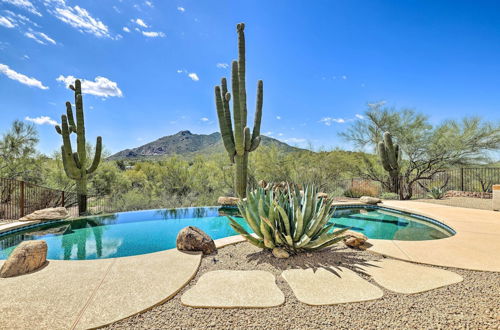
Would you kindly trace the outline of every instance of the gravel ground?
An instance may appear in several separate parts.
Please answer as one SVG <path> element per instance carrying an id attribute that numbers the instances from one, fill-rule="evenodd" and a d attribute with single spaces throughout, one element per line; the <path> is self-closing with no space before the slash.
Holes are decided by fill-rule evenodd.
<path id="1" fill-rule="evenodd" d="M 339 266 L 350 268 L 366 279 L 370 279 L 358 271 L 354 264 L 380 259 L 380 256 L 363 251 L 349 249 L 342 246 L 310 254 L 297 256 L 284 260 L 279 260 L 247 243 L 241 243 L 219 249 L 217 254 L 204 257 L 196 278 L 173 299 L 146 312 L 112 324 L 108 329 L 243 329 L 250 328 L 283 329 L 329 328 L 350 329 L 414 328 L 437 329 L 464 328 L 471 329 L 500 329 L 500 273 L 470 271 L 457 269 L 448 269 L 464 276 L 464 282 L 414 295 L 397 294 L 384 290 L 384 298 L 375 301 L 327 306 L 309 306 L 297 301 L 287 283 L 279 276 L 284 269 L 300 267 Z M 181 295 L 194 284 L 203 273 L 222 269 L 252 270 L 256 269 L 269 271 L 276 276 L 279 288 L 285 293 L 286 303 L 279 307 L 264 309 L 199 309 L 183 306 L 180 302 Z"/>

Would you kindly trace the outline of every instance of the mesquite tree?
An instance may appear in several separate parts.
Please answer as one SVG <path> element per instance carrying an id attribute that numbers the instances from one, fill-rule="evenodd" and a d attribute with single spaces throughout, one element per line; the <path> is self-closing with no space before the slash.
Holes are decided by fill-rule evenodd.
<path id="1" fill-rule="evenodd" d="M 238 42 L 238 60 L 232 61 L 232 75 L 231 79 L 232 89 L 233 119 L 231 120 L 230 102 L 232 93 L 228 92 L 226 77 L 221 79 L 221 86 L 215 86 L 215 99 L 219 124 L 224 145 L 228 153 L 231 162 L 236 164 L 235 173 L 235 190 L 238 197 L 242 198 L 246 197 L 248 159 L 249 153 L 253 151 L 259 146 L 263 99 L 263 84 L 262 80 L 258 80 L 256 106 L 253 131 L 251 133 L 247 123 L 246 83 L 245 76 L 246 72 L 245 63 L 245 46 L 244 23 L 237 24 Z"/>
<path id="2" fill-rule="evenodd" d="M 85 214 L 87 211 L 87 181 L 88 175 L 93 173 L 97 168 L 100 162 L 102 149 L 102 139 L 99 135 L 97 139 L 94 158 L 90 166 L 86 166 L 90 163 L 87 158 L 84 118 L 83 103 L 80 80 L 76 80 L 74 86 L 70 84 L 69 88 L 74 91 L 75 98 L 76 118 L 76 122 L 73 115 L 72 106 L 70 102 L 66 102 L 66 110 L 67 114 L 61 116 L 61 124 L 62 128 L 58 125 L 55 127 L 57 132 L 62 136 L 63 144 L 61 147 L 62 159 L 65 172 L 68 177 L 76 182 L 78 197 L 79 214 Z M 73 152 L 71 141 L 71 134 L 76 133 L 77 151 Z"/>

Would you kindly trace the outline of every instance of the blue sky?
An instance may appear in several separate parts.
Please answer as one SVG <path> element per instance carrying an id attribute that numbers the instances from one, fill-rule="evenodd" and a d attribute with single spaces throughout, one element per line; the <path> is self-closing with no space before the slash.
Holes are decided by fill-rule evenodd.
<path id="1" fill-rule="evenodd" d="M 237 55 L 235 24 L 242 21 L 246 23 L 247 51 L 247 79 L 249 108 L 254 109 L 257 79 L 264 79 L 264 110 L 262 132 L 292 144 L 303 146 L 310 142 L 315 148 L 350 147 L 336 135 L 364 111 L 368 102 L 386 101 L 389 106 L 414 108 L 429 115 L 434 123 L 449 118 L 458 119 L 467 115 L 479 115 L 492 120 L 500 120 L 500 1 L 375 1 L 321 1 L 275 0 L 271 1 L 105 0 L 0 0 L 0 132 L 6 131 L 14 119 L 37 121 L 41 139 L 40 151 L 49 153 L 59 148 L 60 140 L 52 126 L 64 111 L 64 102 L 73 98 L 65 84 L 75 76 L 84 80 L 87 137 L 92 143 L 97 135 L 102 135 L 105 146 L 111 152 L 137 146 L 163 136 L 187 129 L 195 133 L 211 133 L 218 130 L 213 99 L 213 86 L 219 83 L 220 77 L 231 75 L 227 66 Z"/>

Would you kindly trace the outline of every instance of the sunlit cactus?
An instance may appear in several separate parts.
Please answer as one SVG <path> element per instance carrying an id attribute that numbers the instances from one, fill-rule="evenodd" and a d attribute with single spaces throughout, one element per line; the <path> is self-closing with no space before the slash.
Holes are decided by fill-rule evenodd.
<path id="1" fill-rule="evenodd" d="M 399 176 L 400 170 L 401 154 L 400 150 L 399 145 L 393 143 L 391 134 L 388 132 L 383 133 L 383 141 L 378 142 L 378 153 L 384 170 L 388 172 L 390 177 L 391 183 L 391 192 L 398 193 L 399 191 Z"/>
<path id="2" fill-rule="evenodd" d="M 245 48 L 244 23 L 237 24 L 238 42 L 238 60 L 232 61 L 232 75 L 231 80 L 233 112 L 233 119 L 231 119 L 230 103 L 231 95 L 228 91 L 226 78 L 222 78 L 221 86 L 215 86 L 215 99 L 219 124 L 224 145 L 231 161 L 236 164 L 235 175 L 235 190 L 238 197 L 242 198 L 246 197 L 247 179 L 248 155 L 258 147 L 260 142 L 260 130 L 262 113 L 263 97 L 263 84 L 262 80 L 258 80 L 256 106 L 253 131 L 247 126 L 247 114 L 245 68 Z"/>
<path id="3" fill-rule="evenodd" d="M 57 125 L 55 130 L 62 136 L 63 142 L 61 148 L 63 164 L 65 172 L 68 177 L 76 182 L 78 197 L 79 214 L 83 214 L 87 212 L 87 181 L 88 175 L 94 172 L 97 168 L 100 162 L 102 149 L 102 138 L 99 136 L 96 143 L 94 160 L 91 163 L 88 161 L 87 156 L 84 120 L 83 102 L 81 88 L 81 84 L 80 80 L 76 80 L 74 85 L 69 86 L 75 93 L 76 123 L 73 114 L 71 102 L 66 102 L 66 115 L 61 115 L 61 126 Z M 73 152 L 71 141 L 71 134 L 76 133 L 77 151 Z"/>

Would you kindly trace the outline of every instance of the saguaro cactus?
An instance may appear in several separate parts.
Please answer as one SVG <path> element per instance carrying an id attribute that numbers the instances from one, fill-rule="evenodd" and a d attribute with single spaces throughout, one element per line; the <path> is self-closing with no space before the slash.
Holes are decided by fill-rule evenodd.
<path id="1" fill-rule="evenodd" d="M 395 193 L 399 193 L 399 184 L 401 152 L 398 144 L 393 143 L 391 134 L 388 132 L 383 133 L 383 141 L 378 142 L 378 153 L 384 170 L 388 172 L 390 177 L 390 188 L 391 192 Z"/>
<path id="2" fill-rule="evenodd" d="M 90 167 L 87 167 L 88 161 L 87 156 L 84 120 L 83 102 L 81 88 L 81 84 L 80 80 L 76 80 L 74 86 L 70 84 L 69 88 L 73 90 L 75 95 L 76 123 L 73 114 L 71 102 L 66 102 L 66 115 L 61 115 L 61 124 L 62 128 L 58 125 L 55 127 L 57 132 L 62 135 L 63 143 L 61 148 L 63 164 L 66 175 L 71 179 L 76 181 L 78 200 L 79 214 L 83 214 L 87 212 L 87 177 L 96 170 L 100 162 L 102 149 L 102 138 L 98 136 L 95 149 L 95 155 Z M 71 133 L 76 133 L 77 152 L 73 152 L 71 142 Z"/>
<path id="3" fill-rule="evenodd" d="M 233 100 L 233 118 L 231 121 L 230 100 L 232 95 L 228 91 L 226 78 L 222 78 L 220 86 L 215 86 L 215 98 L 219 124 L 224 145 L 228 153 L 231 162 L 236 163 L 235 174 L 235 190 L 239 198 L 246 198 L 248 155 L 258 147 L 261 139 L 260 134 L 263 100 L 263 84 L 262 80 L 258 80 L 256 106 L 253 131 L 247 126 L 247 116 L 245 68 L 245 48 L 244 23 L 237 24 L 238 42 L 238 60 L 232 61 L 232 77 L 231 77 Z"/>

